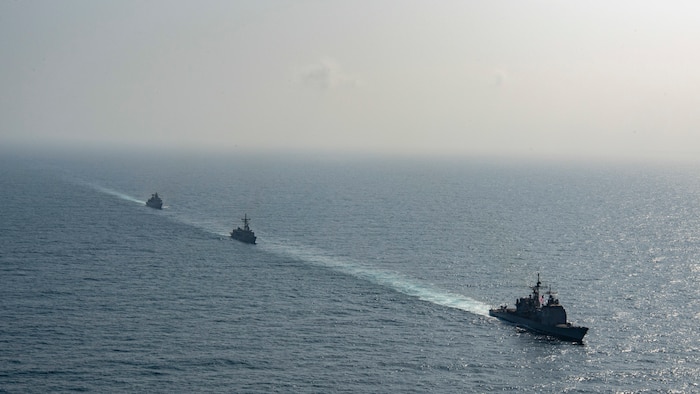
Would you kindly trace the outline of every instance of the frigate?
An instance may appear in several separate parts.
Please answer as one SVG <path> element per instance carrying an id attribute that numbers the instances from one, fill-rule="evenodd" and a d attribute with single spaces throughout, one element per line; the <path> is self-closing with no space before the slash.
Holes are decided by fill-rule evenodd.
<path id="1" fill-rule="evenodd" d="M 245 243 L 254 244 L 256 243 L 256 237 L 253 231 L 249 229 L 249 224 L 250 220 L 246 213 L 242 219 L 244 226 L 243 228 L 239 227 L 235 229 L 230 233 L 232 238 Z"/>

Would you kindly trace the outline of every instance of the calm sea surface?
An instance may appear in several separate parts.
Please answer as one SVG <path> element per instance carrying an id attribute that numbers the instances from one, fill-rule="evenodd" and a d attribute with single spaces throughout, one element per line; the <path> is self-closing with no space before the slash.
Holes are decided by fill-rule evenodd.
<path id="1" fill-rule="evenodd" d="M 142 157 L 129 155 L 86 159 L 0 158 L 0 392 L 316 392 L 700 392 L 700 167 L 675 166 L 464 161 L 349 159 L 273 159 L 261 157 Z M 538 274 L 558 292 L 572 322 L 590 327 L 583 346 L 533 335 L 489 317 L 486 310 L 528 293 Z M 246 245 L 230 239 L 228 233 L 247 213 L 259 245 Z M 144 201 L 157 190 L 166 204 L 162 212 L 145 207 Z"/>

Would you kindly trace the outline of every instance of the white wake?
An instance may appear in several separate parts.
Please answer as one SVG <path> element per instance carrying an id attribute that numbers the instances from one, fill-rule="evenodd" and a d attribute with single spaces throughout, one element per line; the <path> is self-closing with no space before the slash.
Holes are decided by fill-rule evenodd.
<path id="1" fill-rule="evenodd" d="M 342 261 L 337 258 L 327 256 L 324 252 L 305 246 L 294 246 L 290 243 L 282 243 L 267 239 L 263 243 L 259 243 L 257 247 L 272 253 L 283 256 L 287 256 L 321 266 L 331 268 L 337 271 L 390 288 L 407 295 L 412 296 L 424 301 L 447 307 L 458 309 L 482 316 L 488 316 L 488 305 L 466 296 L 441 290 L 406 277 L 401 274 L 350 262 L 348 258 Z M 142 204 L 146 202 L 120 192 L 94 184 L 87 185 L 101 192 L 129 201 Z M 219 230 L 213 230 L 214 224 L 193 220 L 180 218 L 180 221 L 219 236 L 229 236 Z"/>
<path id="2" fill-rule="evenodd" d="M 483 303 L 466 296 L 437 289 L 432 286 L 418 282 L 401 274 L 372 267 L 368 267 L 324 255 L 321 251 L 315 251 L 311 248 L 305 247 L 294 247 L 288 244 L 279 244 L 267 241 L 258 246 L 274 254 L 289 256 L 309 263 L 326 267 L 390 288 L 407 295 L 412 296 L 424 301 L 447 307 L 463 310 L 477 315 L 488 316 L 489 305 Z"/>
<path id="3" fill-rule="evenodd" d="M 133 202 L 138 203 L 144 205 L 147 203 L 134 197 L 128 195 L 108 188 L 103 187 L 98 185 L 88 184 L 92 188 L 103 193 L 118 197 L 119 198 L 124 200 Z"/>

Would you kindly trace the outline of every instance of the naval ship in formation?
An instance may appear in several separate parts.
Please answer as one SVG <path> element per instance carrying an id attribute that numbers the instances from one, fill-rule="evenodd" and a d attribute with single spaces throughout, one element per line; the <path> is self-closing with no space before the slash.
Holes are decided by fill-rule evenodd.
<path id="1" fill-rule="evenodd" d="M 534 332 L 551 336 L 570 341 L 581 343 L 588 330 L 588 327 L 575 326 L 571 323 L 567 321 L 567 316 L 564 307 L 560 304 L 558 299 L 554 298 L 554 293 L 547 291 L 548 297 L 546 301 L 540 291 L 541 287 L 539 272 L 536 285 L 532 287 L 532 293 L 527 297 L 523 297 L 516 300 L 516 308 L 509 308 L 505 305 L 498 308 L 488 310 L 490 315 L 509 322 Z"/>
<path id="2" fill-rule="evenodd" d="M 249 224 L 250 220 L 247 216 L 246 213 L 242 219 L 244 226 L 242 229 L 239 227 L 235 229 L 230 233 L 232 238 L 245 243 L 254 244 L 256 243 L 256 237 L 253 231 L 249 229 Z"/>
<path id="3" fill-rule="evenodd" d="M 162 207 L 163 203 L 161 198 L 159 197 L 157 192 L 151 196 L 146 203 L 147 206 L 156 209 L 162 209 Z"/>

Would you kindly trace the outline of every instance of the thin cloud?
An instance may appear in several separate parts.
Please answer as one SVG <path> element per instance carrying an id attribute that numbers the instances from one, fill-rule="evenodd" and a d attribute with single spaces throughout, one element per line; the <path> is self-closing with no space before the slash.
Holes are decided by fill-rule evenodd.
<path id="1" fill-rule="evenodd" d="M 301 84 L 307 87 L 319 90 L 330 90 L 343 87 L 352 87 L 357 86 L 359 82 L 357 78 L 346 72 L 335 62 L 329 59 L 323 59 L 315 63 L 305 67 L 298 73 L 298 77 Z"/>
<path id="2" fill-rule="evenodd" d="M 492 78 L 492 86 L 499 88 L 505 85 L 507 81 L 508 76 L 506 71 L 502 69 L 498 69 L 493 73 Z"/>

